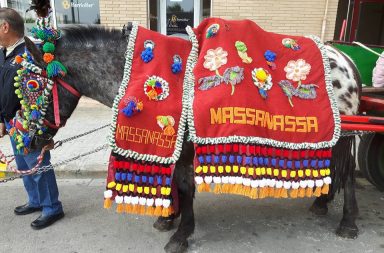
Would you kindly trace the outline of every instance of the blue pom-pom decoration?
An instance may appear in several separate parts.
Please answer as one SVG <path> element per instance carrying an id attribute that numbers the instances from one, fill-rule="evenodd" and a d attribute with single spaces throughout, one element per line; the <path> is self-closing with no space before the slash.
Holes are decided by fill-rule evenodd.
<path id="1" fill-rule="evenodd" d="M 154 57 L 153 53 L 152 48 L 148 47 L 143 51 L 142 50 L 141 56 L 142 60 L 146 63 L 150 62 Z"/>
<path id="2" fill-rule="evenodd" d="M 28 136 L 30 135 L 24 135 L 22 139 L 23 141 L 24 146 L 27 147 L 30 145 L 31 141 L 30 137 Z"/>
<path id="3" fill-rule="evenodd" d="M 180 62 L 176 62 L 172 64 L 172 71 L 175 75 L 176 74 L 182 71 L 182 64 Z"/>
<path id="4" fill-rule="evenodd" d="M 31 119 L 35 121 L 36 120 L 38 120 L 41 116 L 41 112 L 40 112 L 37 110 L 33 110 L 30 115 Z"/>
<path id="5" fill-rule="evenodd" d="M 275 61 L 276 57 L 276 53 L 272 52 L 274 51 L 267 50 L 264 54 L 265 59 L 270 62 L 271 62 Z"/>

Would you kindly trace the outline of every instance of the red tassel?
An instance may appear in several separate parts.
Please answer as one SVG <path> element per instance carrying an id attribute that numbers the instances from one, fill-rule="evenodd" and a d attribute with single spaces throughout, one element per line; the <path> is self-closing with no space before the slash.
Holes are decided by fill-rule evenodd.
<path id="1" fill-rule="evenodd" d="M 202 146 L 202 153 L 205 154 L 207 153 L 207 146 Z"/>
<path id="2" fill-rule="evenodd" d="M 242 145 L 240 146 L 241 154 L 246 154 L 247 150 L 247 146 L 246 145 Z"/>
<path id="3" fill-rule="evenodd" d="M 239 151 L 239 145 L 238 144 L 234 144 L 233 147 L 233 151 L 234 153 L 238 153 Z"/>
<path id="4" fill-rule="evenodd" d="M 232 145 L 231 144 L 227 144 L 226 143 L 225 148 L 226 153 L 230 153 L 232 149 Z"/>
<path id="5" fill-rule="evenodd" d="M 224 145 L 222 144 L 218 144 L 217 146 L 219 153 L 223 153 L 224 151 Z"/>
<path id="6" fill-rule="evenodd" d="M 252 156 L 255 152 L 255 146 L 254 145 L 250 145 L 249 148 L 249 152 Z"/>
<path id="7" fill-rule="evenodd" d="M 210 145 L 209 147 L 209 151 L 211 154 L 215 154 L 215 145 Z"/>
<path id="8" fill-rule="evenodd" d="M 199 146 L 197 146 L 195 150 L 196 154 L 201 154 L 202 150 L 203 149 Z"/>

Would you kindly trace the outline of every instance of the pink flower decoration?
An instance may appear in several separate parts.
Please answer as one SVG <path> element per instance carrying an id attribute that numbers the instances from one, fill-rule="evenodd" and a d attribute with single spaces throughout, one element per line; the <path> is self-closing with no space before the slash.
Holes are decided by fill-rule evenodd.
<path id="1" fill-rule="evenodd" d="M 301 59 L 300 59 L 296 61 L 290 60 L 287 65 L 284 69 L 286 73 L 286 78 L 290 80 L 297 81 L 305 80 L 307 75 L 309 74 L 311 68 L 310 64 L 306 63 L 305 60 Z"/>
<path id="2" fill-rule="evenodd" d="M 221 67 L 223 65 L 227 63 L 227 59 L 228 53 L 225 51 L 220 47 L 219 47 L 215 49 L 209 49 L 204 57 L 205 61 L 203 65 L 203 66 L 211 71 L 215 71 Z"/>

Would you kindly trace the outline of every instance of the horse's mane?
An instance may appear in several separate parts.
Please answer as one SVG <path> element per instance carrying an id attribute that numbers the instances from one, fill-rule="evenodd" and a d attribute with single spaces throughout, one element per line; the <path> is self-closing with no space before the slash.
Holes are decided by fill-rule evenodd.
<path id="1" fill-rule="evenodd" d="M 113 28 L 109 28 L 101 26 L 91 25 L 70 25 L 72 26 L 63 27 L 62 30 L 63 35 L 61 39 L 64 43 L 66 45 L 70 44 L 72 48 L 73 47 L 82 47 L 86 46 L 88 47 L 93 46 L 97 47 L 98 46 L 104 46 L 112 42 L 116 42 L 126 40 L 121 31 Z"/>

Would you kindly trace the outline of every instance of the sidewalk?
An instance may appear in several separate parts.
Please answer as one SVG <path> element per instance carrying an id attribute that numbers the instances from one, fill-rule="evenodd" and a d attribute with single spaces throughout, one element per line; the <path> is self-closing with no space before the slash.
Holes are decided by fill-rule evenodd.
<path id="1" fill-rule="evenodd" d="M 324 217 L 316 217 L 307 211 L 313 199 L 281 200 L 251 200 L 246 197 L 208 194 L 196 194 L 195 206 L 196 231 L 189 241 L 189 252 L 235 253 L 239 252 L 288 253 L 336 252 L 353 253 L 384 252 L 384 194 L 380 193 L 364 180 L 360 180 L 357 194 L 360 210 L 360 216 L 356 222 L 361 232 L 357 240 L 344 239 L 336 236 L 334 232 L 342 216 L 342 195 L 338 195 L 329 209 L 329 214 Z M 163 252 L 163 248 L 175 230 L 161 233 L 151 227 L 156 218 L 123 214 L 116 214 L 114 210 L 106 210 L 102 208 L 103 203 L 104 179 L 59 179 L 58 183 L 66 217 L 52 226 L 40 231 L 35 231 L 30 228 L 31 221 L 38 217 L 38 213 L 25 216 L 15 216 L 12 209 L 17 205 L 25 203 L 25 196 L 21 180 L 0 184 L 0 252 L 14 253 L 50 253 L 54 252 L 67 253 L 86 253 L 105 252 L 118 253 L 129 252 L 152 253 Z"/>

